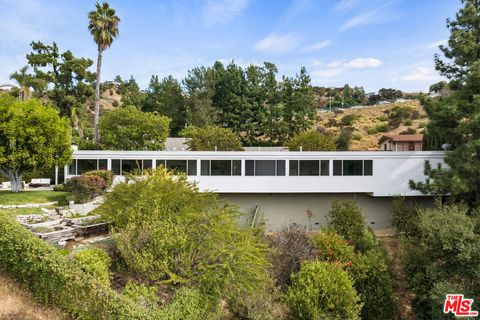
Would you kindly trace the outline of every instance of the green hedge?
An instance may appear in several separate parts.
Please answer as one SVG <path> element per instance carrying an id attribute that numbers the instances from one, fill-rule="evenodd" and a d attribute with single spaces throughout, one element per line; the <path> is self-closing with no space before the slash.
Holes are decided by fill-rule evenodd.
<path id="1" fill-rule="evenodd" d="M 205 315 L 199 306 L 199 297 L 194 294 L 180 294 L 168 305 L 164 309 L 152 308 L 144 308 L 136 304 L 132 299 L 116 292 L 90 274 L 82 270 L 81 264 L 62 255 L 59 250 L 39 239 L 6 214 L 0 212 L 0 272 L 15 280 L 30 290 L 35 298 L 43 304 L 56 306 L 72 318 L 93 320 L 98 319 L 165 319 L 172 320 L 187 319 L 191 320 L 200 319 Z M 199 310 L 192 310 L 192 306 L 195 306 Z"/>

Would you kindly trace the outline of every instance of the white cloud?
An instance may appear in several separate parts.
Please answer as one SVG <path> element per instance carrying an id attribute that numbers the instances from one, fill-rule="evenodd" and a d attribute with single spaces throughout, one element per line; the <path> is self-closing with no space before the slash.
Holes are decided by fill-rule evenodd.
<path id="1" fill-rule="evenodd" d="M 406 75 L 400 77 L 399 79 L 403 81 L 424 81 L 435 80 L 439 78 L 438 74 L 433 73 L 433 71 L 425 67 L 418 67 L 413 71 Z"/>
<path id="2" fill-rule="evenodd" d="M 372 69 L 377 68 L 383 64 L 381 60 L 374 58 L 368 57 L 370 58 L 356 58 L 348 61 L 336 60 L 330 62 L 325 64 L 321 64 L 318 60 L 314 60 L 313 64 L 318 68 L 311 73 L 318 78 L 330 78 L 341 75 L 347 72 L 357 69 Z"/>
<path id="3" fill-rule="evenodd" d="M 378 19 L 376 16 L 378 13 L 377 9 L 372 11 L 366 12 L 356 16 L 352 18 L 346 22 L 341 26 L 341 30 L 344 31 L 363 25 L 378 23 Z"/>
<path id="4" fill-rule="evenodd" d="M 349 10 L 353 8 L 361 2 L 361 0 L 341 0 L 337 2 L 332 9 L 334 11 L 345 11 Z"/>
<path id="5" fill-rule="evenodd" d="M 204 17 L 206 21 L 209 25 L 226 23 L 237 16 L 248 7 L 248 0 L 207 0 L 207 2 L 204 13 Z"/>
<path id="6" fill-rule="evenodd" d="M 315 43 L 305 48 L 305 51 L 310 52 L 317 51 L 327 47 L 331 45 L 332 42 L 329 40 L 326 40 Z"/>
<path id="7" fill-rule="evenodd" d="M 359 69 L 370 68 L 374 68 L 378 67 L 383 64 L 381 60 L 374 58 L 357 58 L 347 62 L 344 64 L 346 67 Z"/>
<path id="8" fill-rule="evenodd" d="M 289 52 L 298 47 L 300 42 L 300 38 L 295 34 L 291 33 L 285 34 L 272 34 L 257 42 L 254 46 L 255 50 L 265 52 L 276 54 L 280 54 Z"/>

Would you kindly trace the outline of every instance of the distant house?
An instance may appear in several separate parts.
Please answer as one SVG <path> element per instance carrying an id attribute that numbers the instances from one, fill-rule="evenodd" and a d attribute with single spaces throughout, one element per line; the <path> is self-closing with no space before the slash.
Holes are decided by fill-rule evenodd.
<path id="1" fill-rule="evenodd" d="M 380 138 L 379 143 L 381 150 L 386 151 L 421 151 L 422 147 L 423 135 L 419 134 L 417 135 L 384 135 Z"/>

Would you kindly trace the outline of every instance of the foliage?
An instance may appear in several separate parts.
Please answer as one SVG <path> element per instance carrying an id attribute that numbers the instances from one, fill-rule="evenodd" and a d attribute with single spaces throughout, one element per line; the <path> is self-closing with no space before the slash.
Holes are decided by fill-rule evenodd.
<path id="1" fill-rule="evenodd" d="M 315 247 L 317 251 L 318 258 L 323 261 L 332 262 L 338 262 L 348 266 L 350 266 L 355 257 L 354 247 L 351 245 L 337 233 L 330 229 L 325 229 L 313 235 L 311 240 Z"/>
<path id="2" fill-rule="evenodd" d="M 397 234 L 404 233 L 408 235 L 412 235 L 417 232 L 418 216 L 417 208 L 405 203 L 405 199 L 401 197 L 395 197 L 393 201 L 392 210 L 392 224 L 395 228 Z"/>
<path id="3" fill-rule="evenodd" d="M 387 319 L 394 319 L 398 318 L 398 308 L 393 292 L 393 275 L 390 268 L 386 254 L 380 247 L 356 255 L 351 268 L 349 271 L 354 281 L 354 286 L 360 297 L 363 303 L 361 315 L 361 319 L 376 319 L 380 320 Z"/>
<path id="4" fill-rule="evenodd" d="M 106 184 L 106 188 L 102 189 L 104 190 L 112 186 L 114 178 L 114 172 L 110 170 L 93 170 L 95 171 L 90 171 L 85 173 L 84 175 L 89 176 L 98 176 L 104 179 Z"/>
<path id="5" fill-rule="evenodd" d="M 106 286 L 110 286 L 110 274 L 109 269 L 111 260 L 107 252 L 99 248 L 86 248 L 76 253 L 74 257 L 76 261 L 80 264 L 82 270 L 91 275 L 100 282 Z"/>
<path id="6" fill-rule="evenodd" d="M 113 42 L 118 36 L 120 19 L 116 14 L 115 10 L 106 2 L 101 3 L 97 2 L 95 5 L 95 10 L 88 13 L 88 17 L 89 21 L 88 28 L 92 36 L 94 41 L 97 45 L 98 51 L 96 74 L 95 101 L 94 106 L 94 119 L 93 123 L 94 131 L 94 143 L 99 144 L 99 117 L 100 107 L 99 103 L 100 95 L 100 84 L 102 60 L 103 56 L 103 51 L 110 47 Z"/>
<path id="7" fill-rule="evenodd" d="M 170 123 L 170 130 L 173 136 L 177 136 L 186 123 L 185 106 L 185 99 L 179 82 L 171 76 L 166 77 L 161 81 L 159 81 L 158 76 L 152 76 L 148 89 L 147 87 L 145 102 L 143 105 L 142 110 L 150 112 L 155 112 L 161 115 L 169 117 L 172 121 Z"/>
<path id="8" fill-rule="evenodd" d="M 65 184 L 65 188 L 70 194 L 66 197 L 70 200 L 72 200 L 77 203 L 85 203 L 90 201 L 101 194 L 107 188 L 107 184 L 104 178 L 96 175 L 82 175 L 70 178 Z"/>
<path id="9" fill-rule="evenodd" d="M 35 98 L 25 101 L 19 101 L 8 95 L 1 94 L 0 99 L 0 142 L 0 173 L 10 179 L 12 186 L 12 191 L 19 191 L 23 174 L 27 171 L 39 168 L 50 168 L 56 165 L 63 165 L 69 162 L 71 154 L 70 141 L 70 130 L 66 119 L 59 117 L 58 113 L 52 106 L 44 104 Z"/>
<path id="10" fill-rule="evenodd" d="M 104 217 L 113 222 L 118 247 L 129 268 L 147 279 L 168 284 L 188 284 L 197 285 L 200 291 L 207 297 L 214 298 L 221 296 L 225 287 L 234 282 L 237 288 L 252 292 L 268 281 L 266 252 L 268 248 L 249 230 L 238 230 L 237 225 L 238 210 L 228 204 L 221 204 L 216 195 L 209 193 L 200 193 L 197 188 L 188 182 L 185 176 L 174 176 L 166 170 L 159 168 L 143 177 L 133 178 L 136 183 L 126 183 L 117 185 L 112 193 L 106 195 L 106 201 L 98 210 Z"/>
<path id="11" fill-rule="evenodd" d="M 477 231 L 478 218 L 467 215 L 468 209 L 465 205 L 450 205 L 427 209 L 420 209 L 416 233 L 405 239 L 406 259 L 406 272 L 408 281 L 416 297 L 413 303 L 414 308 L 419 319 L 430 319 L 437 312 L 438 304 L 438 292 L 440 287 L 461 285 L 465 289 L 462 293 L 470 293 L 469 298 L 480 299 L 480 253 L 478 249 L 480 245 L 480 236 Z"/>
<path id="12" fill-rule="evenodd" d="M 123 106 L 135 106 L 139 108 L 144 105 L 145 98 L 145 94 L 141 91 L 139 85 L 132 75 L 128 80 L 123 80 L 120 76 L 116 76 L 112 84 L 117 88 L 117 92 L 121 95 L 121 101 Z"/>
<path id="13" fill-rule="evenodd" d="M 282 82 L 277 82 L 276 77 L 277 69 L 274 64 L 267 62 L 260 66 L 251 65 L 244 69 L 232 61 L 227 65 L 217 61 L 212 67 L 201 67 L 190 70 L 183 82 L 186 89 L 186 122 L 192 125 L 201 127 L 205 126 L 216 125 L 230 129 L 242 138 L 242 143 L 250 145 L 262 143 L 273 145 L 282 144 L 291 137 L 310 128 L 316 117 L 315 95 L 310 83 L 310 78 L 305 69 L 301 68 L 300 73 L 293 78 L 283 77 Z"/>
<path id="14" fill-rule="evenodd" d="M 284 290 L 290 283 L 291 275 L 298 272 L 303 261 L 310 260 L 315 257 L 315 250 L 309 238 L 305 227 L 296 224 L 292 224 L 284 228 L 269 239 L 272 246 L 271 260 L 273 269 L 272 274 L 277 286 Z"/>
<path id="15" fill-rule="evenodd" d="M 54 305 L 60 308 L 72 318 L 83 320 L 104 319 L 158 319 L 158 311 L 139 308 L 133 301 L 124 296 L 120 295 L 81 269 L 79 265 L 61 254 L 57 249 L 47 244 L 8 216 L 0 213 L 0 269 L 2 273 L 12 278 L 30 290 L 36 300 L 47 305 Z"/>
<path id="16" fill-rule="evenodd" d="M 298 274 L 292 276 L 292 284 L 289 288 L 286 294 L 286 302 L 290 309 L 291 315 L 294 319 L 349 319 L 359 319 L 361 307 L 360 299 L 353 287 L 353 283 L 346 271 L 342 270 L 342 267 L 336 264 L 316 261 L 308 261 L 303 264 L 301 269 Z"/>
<path id="17" fill-rule="evenodd" d="M 124 295 L 134 301 L 138 305 L 148 308 L 154 308 L 158 307 L 159 302 L 158 293 L 158 288 L 154 286 L 147 286 L 142 283 L 136 283 L 132 281 L 128 281 L 122 291 L 123 295 Z"/>
<path id="18" fill-rule="evenodd" d="M 346 240 L 353 244 L 357 249 L 362 245 L 365 229 L 365 219 L 360 209 L 354 201 L 343 201 L 334 200 L 327 216 L 329 226 L 333 229 Z"/>
<path id="19" fill-rule="evenodd" d="M 122 150 L 162 150 L 166 139 L 168 135 L 168 128 L 170 120 L 163 116 L 159 116 L 152 113 L 146 113 L 139 110 L 132 106 L 113 110 L 107 113 L 100 121 L 100 128 L 102 132 L 101 143 L 105 149 Z"/>
<path id="20" fill-rule="evenodd" d="M 450 81 L 449 86 L 453 91 L 451 95 L 434 99 L 424 99 L 422 103 L 430 121 L 426 129 L 424 149 L 439 150 L 445 144 L 450 144 L 450 151 L 446 153 L 445 162 L 449 167 L 436 171 L 436 178 L 430 177 L 433 181 L 437 179 L 444 180 L 439 185 L 446 186 L 455 199 L 464 201 L 476 208 L 480 203 L 480 142 L 479 101 L 480 88 L 479 84 L 480 76 L 480 43 L 477 39 L 480 32 L 480 2 L 473 0 L 462 0 L 463 7 L 459 11 L 454 19 L 447 19 L 447 27 L 451 31 L 448 45 L 440 46 L 443 56 L 435 55 L 435 66 L 442 76 L 447 77 Z M 420 184 L 420 190 L 425 191 Z M 438 194 L 444 190 L 437 190 Z M 431 188 L 436 188 L 433 184 Z"/>
<path id="21" fill-rule="evenodd" d="M 182 130 L 181 135 L 187 138 L 186 144 L 189 146 L 189 150 L 196 151 L 242 151 L 243 149 L 239 139 L 230 129 L 211 126 L 202 128 L 196 127 L 189 127 Z"/>
<path id="22" fill-rule="evenodd" d="M 337 137 L 336 140 L 337 149 L 340 151 L 348 151 L 350 148 L 351 142 L 354 137 L 353 134 L 354 128 L 352 127 L 343 127 Z"/>
<path id="23" fill-rule="evenodd" d="M 334 137 L 326 134 L 323 134 L 313 130 L 300 133 L 292 138 L 286 143 L 290 151 L 299 151 L 300 147 L 302 151 L 333 151 L 337 149 L 337 146 Z"/>
<path id="24" fill-rule="evenodd" d="M 158 319 L 173 320 L 202 320 L 211 318 L 211 313 L 207 312 L 205 306 L 205 301 L 204 297 L 200 292 L 200 291 L 194 288 L 184 287 L 177 291 L 173 301 L 160 310 L 158 315 Z"/>
<path id="25" fill-rule="evenodd" d="M 359 118 L 360 118 L 360 115 L 355 114 L 351 113 L 343 116 L 340 121 L 342 126 L 349 126 L 353 125 L 354 122 Z"/>

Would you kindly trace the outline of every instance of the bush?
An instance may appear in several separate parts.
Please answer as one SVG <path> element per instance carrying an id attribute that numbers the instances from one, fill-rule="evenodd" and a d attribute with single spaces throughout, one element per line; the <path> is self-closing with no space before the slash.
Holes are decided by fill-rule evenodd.
<path id="1" fill-rule="evenodd" d="M 115 107 L 119 107 L 120 104 L 119 103 L 117 100 L 115 100 L 112 102 L 112 106 Z"/>
<path id="2" fill-rule="evenodd" d="M 89 176 L 97 176 L 101 177 L 105 180 L 106 184 L 106 188 L 104 190 L 112 186 L 114 178 L 114 172 L 110 170 L 93 170 L 95 171 L 90 171 L 84 174 L 84 175 Z"/>
<path id="3" fill-rule="evenodd" d="M 66 190 L 65 186 L 62 184 L 57 184 L 59 185 L 55 185 L 53 188 L 54 191 L 63 192 L 67 191 Z"/>
<path id="4" fill-rule="evenodd" d="M 173 300 L 167 305 L 161 309 L 156 319 L 169 320 L 181 320 L 185 319 L 192 320 L 202 320 L 215 318 L 204 310 L 208 309 L 205 306 L 206 302 L 199 290 L 192 288 L 186 287 L 178 289 Z"/>
<path id="5" fill-rule="evenodd" d="M 99 248 L 88 248 L 82 250 L 75 254 L 75 259 L 80 265 L 83 271 L 92 275 L 96 279 L 107 286 L 111 285 L 110 284 L 110 275 L 109 269 L 111 262 L 109 255 L 103 250 Z"/>
<path id="6" fill-rule="evenodd" d="M 355 255 L 353 246 L 349 245 L 347 241 L 345 240 L 339 235 L 334 231 L 330 229 L 325 229 L 317 233 L 312 236 L 312 241 L 317 251 L 318 258 L 323 261 L 332 262 L 339 262 L 346 265 L 350 265 L 354 259 Z"/>
<path id="7" fill-rule="evenodd" d="M 341 119 L 341 125 L 344 126 L 349 126 L 353 125 L 354 122 L 359 118 L 360 118 L 360 115 L 352 114 L 346 114 L 348 115 L 344 115 Z"/>
<path id="8" fill-rule="evenodd" d="M 418 215 L 417 208 L 414 207 L 405 203 L 405 198 L 401 197 L 395 197 L 393 201 L 392 212 L 392 224 L 395 229 L 397 234 L 404 233 L 407 235 L 417 234 Z"/>
<path id="9" fill-rule="evenodd" d="M 216 194 L 205 192 L 199 192 L 197 187 L 187 181 L 186 176 L 174 176 L 165 169 L 159 168 L 153 172 L 148 173 L 142 177 L 132 177 L 134 183 L 118 184 L 112 193 L 107 194 L 105 202 L 96 210 L 113 223 L 118 249 L 130 269 L 147 280 L 160 281 L 166 284 L 189 284 L 197 286 L 202 294 L 213 299 L 222 296 L 224 289 L 233 283 L 239 288 L 252 292 L 260 288 L 262 284 L 268 282 L 268 273 L 267 246 L 250 230 L 240 230 L 237 226 L 238 212 L 236 207 L 220 202 Z"/>
<path id="10" fill-rule="evenodd" d="M 376 319 L 380 320 L 387 319 L 394 319 L 398 318 L 398 314 L 397 303 L 394 297 L 393 290 L 393 275 L 391 272 L 387 257 L 384 251 L 378 248 L 367 251 L 365 254 L 357 254 L 349 271 L 354 281 L 354 286 L 356 290 L 361 297 L 363 304 L 361 315 L 361 319 Z"/>
<path id="11" fill-rule="evenodd" d="M 400 131 L 400 135 L 409 135 L 416 134 L 417 132 L 417 130 L 413 128 L 409 128 L 405 130 L 401 132 Z"/>
<path id="12" fill-rule="evenodd" d="M 67 196 L 68 200 L 72 200 L 77 203 L 85 203 L 90 201 L 101 194 L 103 190 L 107 189 L 107 184 L 104 178 L 96 175 L 83 175 L 70 178 L 65 184 L 65 190 L 71 193 Z"/>
<path id="13" fill-rule="evenodd" d="M 354 201 L 339 201 L 335 200 L 332 202 L 332 206 L 327 216 L 329 226 L 331 227 L 346 240 L 353 244 L 358 249 L 363 240 L 365 227 L 365 220 L 363 214 Z"/>
<path id="14" fill-rule="evenodd" d="M 313 130 L 300 133 L 292 138 L 287 142 L 287 146 L 290 151 L 299 151 L 301 147 L 303 151 L 333 151 L 337 149 L 335 137 L 327 134 L 323 134 Z"/>
<path id="15" fill-rule="evenodd" d="M 360 312 L 362 306 L 359 298 L 351 280 L 346 271 L 342 270 L 341 266 L 324 262 L 314 261 L 308 261 L 303 264 L 301 269 L 298 274 L 292 276 L 292 284 L 287 291 L 285 300 L 290 310 L 292 318 L 309 320 L 314 319 L 359 319 Z"/>
<path id="16" fill-rule="evenodd" d="M 54 305 L 68 314 L 70 318 L 90 320 L 95 319 L 152 319 L 156 317 L 153 311 L 139 308 L 129 299 L 116 293 L 100 281 L 80 268 L 79 264 L 64 256 L 58 250 L 42 241 L 7 215 L 0 213 L 0 269 L 3 274 L 10 277 L 29 289 L 38 302 L 48 305 Z"/>
<path id="17" fill-rule="evenodd" d="M 273 277 L 276 283 L 281 289 L 285 289 L 290 283 L 291 275 L 298 272 L 303 261 L 313 259 L 315 256 L 315 249 L 310 240 L 307 233 L 306 228 L 296 224 L 291 224 L 270 238 L 272 249 L 271 261 L 273 269 L 272 271 Z"/>
<path id="18" fill-rule="evenodd" d="M 231 129 L 213 126 L 210 126 L 202 128 L 193 126 L 183 129 L 179 134 L 187 139 L 186 143 L 191 151 L 215 151 L 215 147 L 217 151 L 244 151 L 239 138 Z"/>
<path id="19" fill-rule="evenodd" d="M 410 119 L 408 119 L 404 121 L 404 125 L 407 126 L 411 126 L 413 123 L 414 122 Z"/>
<path id="20" fill-rule="evenodd" d="M 159 304 L 158 293 L 158 288 L 153 286 L 147 286 L 141 283 L 136 283 L 132 281 L 128 281 L 122 291 L 123 294 L 128 297 L 138 305 L 148 308 L 157 308 Z"/>
<path id="21" fill-rule="evenodd" d="M 470 298 L 477 300 L 480 296 L 480 250 L 480 236 L 476 230 L 479 218 L 468 216 L 468 207 L 460 205 L 451 205 L 430 209 L 418 209 L 417 232 L 405 240 L 406 275 L 410 286 L 416 297 L 413 303 L 413 307 L 419 319 L 429 319 L 434 318 L 437 311 L 440 288 L 452 288 L 462 285 L 462 293 L 471 294 Z"/>

